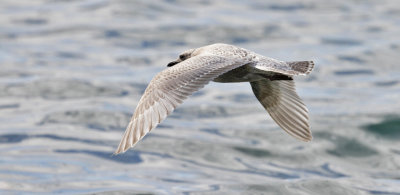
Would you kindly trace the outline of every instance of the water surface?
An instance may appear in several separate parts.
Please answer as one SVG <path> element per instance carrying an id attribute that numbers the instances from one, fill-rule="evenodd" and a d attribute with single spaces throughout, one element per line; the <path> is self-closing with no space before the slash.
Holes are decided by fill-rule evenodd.
<path id="1" fill-rule="evenodd" d="M 397 1 L 301 1 L 297 0 L 271 1 L 124 1 L 92 0 L 76 1 L 56 0 L 20 1 L 3 0 L 0 7 L 0 138 L 0 192 L 5 194 L 104 193 L 115 192 L 161 194 L 258 194 L 400 194 L 400 115 L 400 68 L 398 61 L 400 50 L 400 8 Z M 161 70 L 182 51 L 216 42 L 234 44 L 280 60 L 314 60 L 317 68 L 307 77 L 296 77 L 298 93 L 309 107 L 311 127 L 315 139 L 309 143 L 302 143 L 289 136 L 275 124 L 257 101 L 247 83 L 233 84 L 212 83 L 192 96 L 133 149 L 122 155 L 112 156 L 134 109 L 147 84 L 156 73 Z"/>

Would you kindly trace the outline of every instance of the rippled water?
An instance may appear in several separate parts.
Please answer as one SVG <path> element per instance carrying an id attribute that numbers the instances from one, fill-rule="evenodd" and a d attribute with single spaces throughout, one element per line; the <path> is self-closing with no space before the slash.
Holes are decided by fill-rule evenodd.
<path id="1" fill-rule="evenodd" d="M 400 50 L 400 7 L 398 1 L 306 1 L 294 0 L 272 1 L 124 1 L 90 0 L 78 1 L 56 0 L 1 0 L 0 8 L 0 193 L 90 193 L 111 192 L 169 194 L 183 193 L 246 194 L 264 193 L 277 194 L 400 194 L 400 67 L 398 63 Z M 298 92 L 309 107 L 314 140 L 310 143 L 302 143 L 285 134 L 270 118 L 256 99 L 247 83 L 229 84 L 212 83 L 189 99 L 133 149 L 122 155 L 112 156 L 136 104 L 150 79 L 182 51 L 216 42 L 230 43 L 282 60 L 314 60 L 317 66 L 310 76 L 296 78 Z"/>

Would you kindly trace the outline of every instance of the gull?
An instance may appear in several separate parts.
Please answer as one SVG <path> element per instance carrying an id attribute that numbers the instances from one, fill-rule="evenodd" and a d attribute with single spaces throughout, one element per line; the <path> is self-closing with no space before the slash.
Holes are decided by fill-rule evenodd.
<path id="1" fill-rule="evenodd" d="M 299 61 L 287 62 L 269 58 L 243 48 L 227 44 L 217 43 L 194 49 L 190 49 L 180 54 L 178 59 L 169 63 L 166 68 L 155 76 L 150 82 L 143 94 L 129 123 L 117 149 L 114 154 L 123 153 L 133 146 L 167 117 L 179 105 L 189 96 L 203 87 L 211 81 L 224 83 L 249 82 L 256 97 L 275 122 L 285 131 L 290 135 L 298 139 L 306 142 L 311 141 L 312 137 L 308 121 L 308 111 L 305 105 L 296 92 L 293 76 L 300 75 L 306 75 L 310 73 L 314 66 L 313 61 Z"/>

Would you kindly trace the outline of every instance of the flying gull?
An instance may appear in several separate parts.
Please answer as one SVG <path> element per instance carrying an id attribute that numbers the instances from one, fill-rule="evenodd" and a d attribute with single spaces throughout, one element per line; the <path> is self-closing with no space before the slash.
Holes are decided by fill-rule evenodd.
<path id="1" fill-rule="evenodd" d="M 311 61 L 304 61 L 284 62 L 260 55 L 251 51 L 231 45 L 218 43 L 194 49 L 187 50 L 180 55 L 178 59 L 169 63 L 167 68 L 156 75 L 150 82 L 141 98 L 118 147 L 114 154 L 123 153 L 133 146 L 167 117 L 179 105 L 189 96 L 196 91 L 203 87 L 211 81 L 224 83 L 239 82 L 250 82 L 251 87 L 256 97 L 275 122 L 290 135 L 302 141 L 310 141 L 312 137 L 308 121 L 308 111 L 305 105 L 295 91 L 295 85 L 293 80 L 293 76 L 298 75 L 308 75 L 312 70 L 315 64 Z"/>

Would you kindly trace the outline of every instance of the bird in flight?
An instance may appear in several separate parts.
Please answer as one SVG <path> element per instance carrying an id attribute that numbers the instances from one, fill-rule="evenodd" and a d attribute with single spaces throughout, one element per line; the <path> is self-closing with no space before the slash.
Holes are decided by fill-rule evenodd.
<path id="1" fill-rule="evenodd" d="M 194 49 L 188 50 L 179 55 L 178 59 L 169 63 L 167 68 L 160 72 L 151 80 L 139 102 L 135 111 L 129 123 L 117 149 L 114 154 L 123 153 L 133 146 L 167 117 L 179 105 L 189 96 L 203 87 L 211 81 L 224 83 L 245 82 L 250 82 L 251 87 L 256 97 L 275 122 L 285 131 L 292 136 L 298 139 L 306 142 L 311 141 L 312 137 L 308 121 L 308 111 L 305 105 L 295 91 L 295 85 L 293 80 L 293 76 L 298 75 L 308 75 L 312 70 L 315 64 L 311 61 L 298 61 L 288 62 L 276 60 L 236 46 L 218 43 Z"/>

